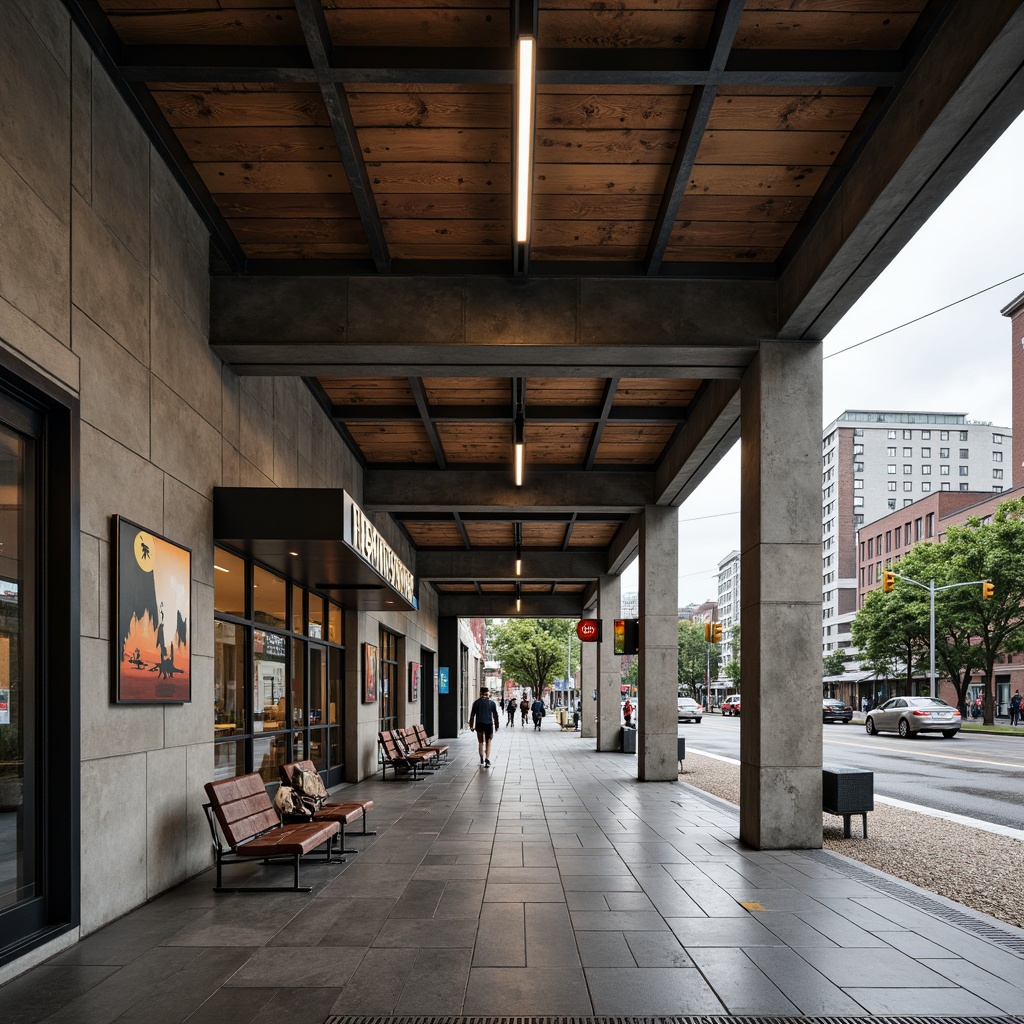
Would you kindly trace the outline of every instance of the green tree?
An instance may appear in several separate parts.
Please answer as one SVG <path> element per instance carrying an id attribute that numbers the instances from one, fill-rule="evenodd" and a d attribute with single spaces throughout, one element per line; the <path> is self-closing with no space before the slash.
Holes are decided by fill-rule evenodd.
<path id="1" fill-rule="evenodd" d="M 571 624 L 568 620 L 509 619 L 502 621 L 490 620 L 487 625 L 488 648 L 501 663 L 504 677 L 514 679 L 519 685 L 530 689 L 535 699 L 541 696 L 544 688 L 565 671 Z M 573 660 L 578 666 L 578 640 L 577 653 Z"/>
<path id="2" fill-rule="evenodd" d="M 842 651 L 838 650 L 823 657 L 823 676 L 834 676 L 843 673 L 846 661 L 846 657 Z"/>
<path id="3" fill-rule="evenodd" d="M 681 619 L 678 624 L 678 645 L 677 649 L 678 671 L 678 684 L 688 693 L 698 699 L 704 688 L 707 666 L 708 645 L 704 638 L 704 624 Z"/>
<path id="4" fill-rule="evenodd" d="M 994 598 L 983 600 L 981 586 L 960 588 L 950 592 L 954 597 L 950 603 L 970 632 L 970 639 L 984 683 L 984 724 L 994 723 L 994 667 L 999 657 L 1024 650 L 1024 498 L 1004 502 L 987 523 L 974 516 L 961 526 L 948 528 L 944 548 L 948 555 L 951 575 L 959 581 L 990 580 L 994 588 Z"/>

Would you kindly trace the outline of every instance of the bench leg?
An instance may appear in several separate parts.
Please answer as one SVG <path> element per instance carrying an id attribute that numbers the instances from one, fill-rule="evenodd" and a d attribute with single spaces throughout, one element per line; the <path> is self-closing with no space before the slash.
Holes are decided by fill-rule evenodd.
<path id="1" fill-rule="evenodd" d="M 372 831 L 367 831 L 367 813 L 364 809 L 362 812 L 362 823 L 363 827 L 361 832 L 350 832 L 349 835 L 368 836 L 378 835 L 377 834 L 376 830 Z"/>

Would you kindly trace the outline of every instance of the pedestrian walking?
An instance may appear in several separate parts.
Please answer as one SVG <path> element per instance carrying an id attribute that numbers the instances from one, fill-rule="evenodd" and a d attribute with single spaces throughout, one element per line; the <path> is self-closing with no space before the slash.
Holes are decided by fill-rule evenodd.
<path id="1" fill-rule="evenodd" d="M 542 701 L 537 697 L 531 706 L 532 716 L 535 730 L 540 730 L 541 726 L 541 721 L 546 712 Z"/>
<path id="2" fill-rule="evenodd" d="M 489 696 L 489 687 L 481 687 L 480 696 L 472 706 L 469 719 L 469 726 L 476 731 L 478 743 L 478 749 L 481 767 L 491 767 L 490 757 L 491 746 L 494 733 L 499 727 L 499 717 L 497 705 Z"/>
<path id="3" fill-rule="evenodd" d="M 1021 714 L 1022 698 L 1019 689 L 1017 689 L 1010 701 L 1010 722 L 1011 726 L 1017 726 L 1021 720 Z"/>
<path id="4" fill-rule="evenodd" d="M 508 699 L 506 707 L 507 717 L 509 727 L 514 727 L 516 710 L 516 703 L 514 697 L 510 696 Z"/>
<path id="5" fill-rule="evenodd" d="M 634 709 L 632 704 L 628 697 L 627 698 L 623 706 L 623 712 L 625 724 L 629 727 L 631 724 L 631 719 Z"/>
<path id="6" fill-rule="evenodd" d="M 521 714 L 521 724 L 524 728 L 527 723 L 527 716 L 530 706 L 524 693 L 520 702 L 519 706 Z"/>

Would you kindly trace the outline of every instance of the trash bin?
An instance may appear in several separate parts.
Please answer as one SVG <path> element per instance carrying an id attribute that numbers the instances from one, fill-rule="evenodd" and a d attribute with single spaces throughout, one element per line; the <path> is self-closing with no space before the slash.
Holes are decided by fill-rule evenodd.
<path id="1" fill-rule="evenodd" d="M 677 737 L 677 759 L 680 764 L 685 758 L 685 737 Z"/>
<path id="2" fill-rule="evenodd" d="M 621 729 L 621 747 L 623 753 L 637 753 L 637 737 L 636 730 L 623 726 Z"/>

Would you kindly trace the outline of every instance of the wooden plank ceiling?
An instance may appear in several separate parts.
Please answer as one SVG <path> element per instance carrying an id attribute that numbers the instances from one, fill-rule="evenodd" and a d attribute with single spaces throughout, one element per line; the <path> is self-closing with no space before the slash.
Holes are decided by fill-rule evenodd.
<path id="1" fill-rule="evenodd" d="M 775 278 L 805 236 L 942 12 L 942 3 L 912 0 L 473 0 L 64 0 L 102 48 L 163 153 L 173 160 L 212 232 L 212 271 L 239 274 L 439 274 L 752 277 Z M 367 468 L 511 468 L 516 388 L 525 388 L 526 464 L 552 470 L 656 470 L 699 396 L 702 380 L 646 378 L 640 365 L 634 378 L 559 377 L 562 367 L 536 378 L 422 377 L 321 377 L 313 385 Z M 419 550 L 607 550 L 626 515 L 431 515 L 398 517 Z M 525 246 L 512 243 L 514 41 L 523 25 L 534 28 L 538 45 L 530 236 Z M 455 579 L 438 585 L 454 593 L 508 592 L 514 584 Z M 550 579 L 522 585 L 574 591 L 583 585 Z"/>

